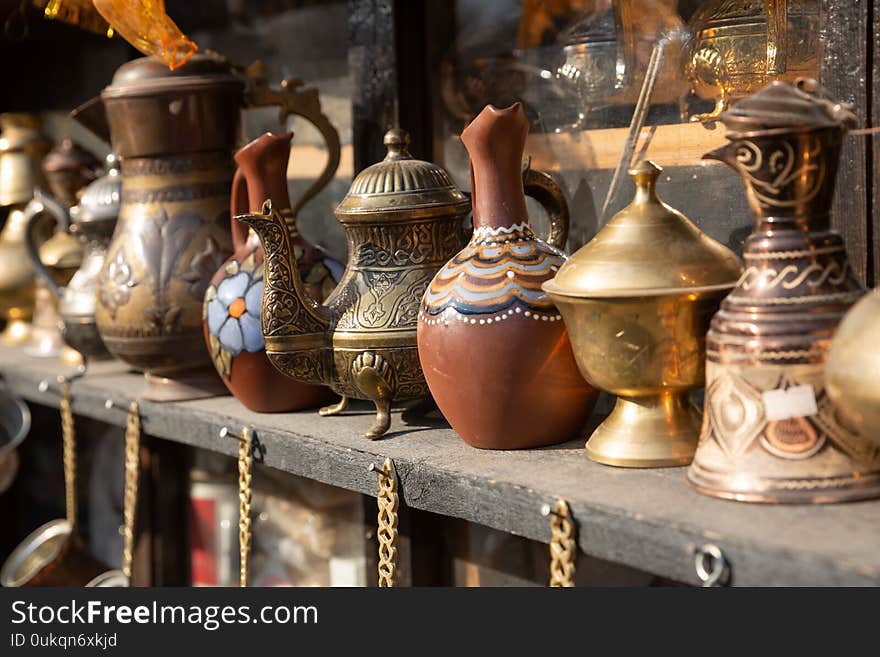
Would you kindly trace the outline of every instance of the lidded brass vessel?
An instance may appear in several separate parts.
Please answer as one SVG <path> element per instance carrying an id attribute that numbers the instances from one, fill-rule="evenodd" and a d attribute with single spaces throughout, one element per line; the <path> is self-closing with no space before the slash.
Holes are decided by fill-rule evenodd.
<path id="1" fill-rule="evenodd" d="M 744 247 L 745 270 L 737 286 L 723 302 L 707 336 L 707 385 L 702 438 L 687 478 L 700 492 L 745 502 L 825 503 L 880 495 L 880 445 L 857 434 L 833 405 L 825 389 L 825 364 L 835 331 L 848 308 L 865 293 L 850 267 L 842 237 L 830 228 L 830 212 L 841 144 L 847 130 L 856 120 L 849 107 L 832 99 L 814 80 L 800 79 L 795 84 L 775 82 L 733 106 L 719 118 L 728 129 L 729 144 L 704 156 L 726 162 L 742 176 L 756 224 Z"/>
<path id="2" fill-rule="evenodd" d="M 642 161 L 629 171 L 637 186 L 634 201 L 619 213 L 587 244 L 570 257 L 554 278 L 542 285 L 562 313 L 581 373 L 588 382 L 618 396 L 613 412 L 593 433 L 586 445 L 587 456 L 598 462 L 621 467 L 659 467 L 690 463 L 700 434 L 700 412 L 691 404 L 688 393 L 704 385 L 705 335 L 711 317 L 725 293 L 735 285 L 742 268 L 736 254 L 704 234 L 689 220 L 658 197 L 655 183 L 662 169 L 650 161 Z"/>
<path id="3" fill-rule="evenodd" d="M 416 331 L 420 301 L 435 273 L 466 244 L 468 236 L 463 223 L 471 208 L 470 199 L 456 187 L 445 170 L 434 164 L 416 159 L 408 152 L 409 134 L 396 128 L 385 134 L 386 159 L 360 172 L 335 212 L 348 238 L 349 258 L 345 272 L 337 287 L 321 306 L 304 291 L 284 217 L 267 203 L 262 214 L 241 215 L 236 218 L 251 226 L 261 239 L 265 265 L 261 320 L 267 355 L 276 368 L 296 380 L 328 386 L 344 397 L 340 404 L 320 410 L 323 416 L 344 411 L 349 397 L 374 401 L 377 409 L 376 421 L 365 436 L 375 440 L 390 428 L 390 403 L 430 396 L 419 362 Z"/>

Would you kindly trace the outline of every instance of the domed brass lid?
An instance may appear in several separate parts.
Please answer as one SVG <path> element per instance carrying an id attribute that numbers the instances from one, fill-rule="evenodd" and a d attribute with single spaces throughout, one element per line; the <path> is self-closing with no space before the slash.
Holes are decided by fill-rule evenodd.
<path id="1" fill-rule="evenodd" d="M 454 184 L 446 171 L 438 165 L 413 158 L 407 149 L 410 139 L 408 133 L 399 129 L 392 129 L 386 133 L 384 140 L 388 152 L 384 160 L 367 168 L 356 176 L 346 196 L 336 209 L 336 215 L 342 221 L 359 217 L 375 219 L 378 214 L 388 219 L 419 216 L 434 216 L 444 214 L 466 213 L 470 207 L 470 199 Z"/>
<path id="2" fill-rule="evenodd" d="M 228 62 L 218 55 L 199 53 L 192 56 L 187 63 L 173 70 L 156 57 L 141 57 L 126 63 L 118 68 L 109 86 L 102 91 L 101 97 L 105 99 L 153 94 L 166 91 L 172 92 L 186 90 L 206 89 L 228 86 L 243 94 L 245 84 L 244 79 L 234 73 Z"/>
<path id="3" fill-rule="evenodd" d="M 666 204 L 657 196 L 655 185 L 662 169 L 651 161 L 642 161 L 629 171 L 636 184 L 636 193 L 633 202 L 613 217 L 593 239 L 569 258 L 552 280 L 542 286 L 548 293 L 580 298 L 649 296 L 687 292 L 699 292 L 730 289 L 734 287 L 741 273 L 741 260 L 729 249 L 705 235 L 681 213 Z"/>

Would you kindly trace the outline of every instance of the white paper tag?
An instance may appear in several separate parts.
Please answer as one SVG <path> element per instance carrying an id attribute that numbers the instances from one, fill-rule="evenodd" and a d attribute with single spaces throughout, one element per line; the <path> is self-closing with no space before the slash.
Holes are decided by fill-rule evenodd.
<path id="1" fill-rule="evenodd" d="M 764 391 L 762 395 L 766 419 L 770 421 L 781 421 L 789 419 L 817 415 L 818 409 L 814 389 L 810 383 L 785 389 L 777 389 Z"/>

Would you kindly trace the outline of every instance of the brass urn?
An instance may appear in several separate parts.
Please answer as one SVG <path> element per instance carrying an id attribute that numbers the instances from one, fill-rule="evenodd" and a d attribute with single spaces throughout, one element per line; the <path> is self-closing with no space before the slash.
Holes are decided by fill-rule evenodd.
<path id="1" fill-rule="evenodd" d="M 704 234 L 682 214 L 664 203 L 657 194 L 656 181 L 663 169 L 649 161 L 642 161 L 629 171 L 637 187 L 633 202 L 612 218 L 590 242 L 575 253 L 543 287 L 559 309 L 568 328 L 576 360 L 586 381 L 618 396 L 614 410 L 589 438 L 585 451 L 592 460 L 609 465 L 628 467 L 657 467 L 689 464 L 699 438 L 700 416 L 688 395 L 704 383 L 705 335 L 711 317 L 724 295 L 736 284 L 742 265 L 734 253 Z"/>
<path id="2" fill-rule="evenodd" d="M 343 397 L 341 403 L 321 410 L 322 416 L 344 411 L 349 397 L 374 401 L 377 409 L 376 421 L 365 435 L 373 440 L 384 434 L 390 426 L 390 403 L 430 396 L 418 357 L 416 330 L 420 300 L 436 272 L 465 245 L 468 236 L 463 223 L 470 210 L 470 199 L 455 186 L 446 172 L 435 164 L 415 159 L 408 151 L 409 134 L 397 128 L 386 133 L 387 158 L 359 173 L 335 213 L 348 238 L 349 258 L 342 280 L 322 305 L 305 292 L 285 218 L 267 202 L 263 214 L 247 214 L 236 217 L 254 229 L 263 245 L 265 266 L 261 319 L 266 352 L 274 366 L 295 380 L 327 385 Z"/>
<path id="3" fill-rule="evenodd" d="M 705 494 L 743 501 L 795 503 L 834 502 L 880 495 L 880 445 L 859 435 L 834 405 L 825 389 L 825 364 L 834 334 L 845 313 L 865 292 L 850 267 L 842 237 L 830 228 L 830 214 L 841 143 L 856 119 L 849 107 L 831 98 L 814 80 L 800 79 L 794 84 L 777 81 L 734 105 L 719 118 L 727 128 L 729 144 L 705 156 L 725 162 L 742 177 L 756 222 L 744 248 L 745 271 L 736 287 L 722 303 L 707 335 L 707 384 L 701 440 L 687 479 Z"/>
<path id="4" fill-rule="evenodd" d="M 773 80 L 793 81 L 800 76 L 815 77 L 818 73 L 820 0 L 709 0 L 701 4 L 690 20 L 688 41 L 684 53 L 684 73 L 691 86 L 691 93 L 700 99 L 713 101 L 716 107 L 709 113 L 692 115 L 691 120 L 696 121 L 716 118 L 732 103 L 757 91 Z"/>

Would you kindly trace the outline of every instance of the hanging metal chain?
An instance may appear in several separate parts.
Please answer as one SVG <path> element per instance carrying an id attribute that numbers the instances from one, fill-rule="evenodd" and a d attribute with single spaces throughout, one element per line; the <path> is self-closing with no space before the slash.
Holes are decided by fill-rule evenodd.
<path id="1" fill-rule="evenodd" d="M 253 431 L 248 427 L 244 427 L 239 443 L 238 469 L 239 475 L 239 499 L 240 503 L 239 518 L 240 568 L 240 587 L 248 587 L 249 559 L 252 539 L 251 520 L 253 453 Z"/>
<path id="2" fill-rule="evenodd" d="M 76 446 L 74 420 L 73 416 L 69 381 L 65 379 L 61 381 L 61 393 L 60 406 L 63 449 L 63 458 L 65 489 L 66 515 L 72 535 L 76 524 L 77 506 L 76 475 Z"/>
<path id="3" fill-rule="evenodd" d="M 139 453 L 141 433 L 139 408 L 137 402 L 132 401 L 128 412 L 125 435 L 125 470 L 124 493 L 124 536 L 123 559 L 123 572 L 130 582 L 132 574 L 132 570 L 139 477 Z"/>
<path id="4" fill-rule="evenodd" d="M 398 483 L 396 471 L 390 458 L 386 458 L 381 469 L 371 465 L 370 470 L 377 472 L 379 476 L 378 494 L 377 498 L 378 508 L 378 530 L 377 535 L 379 544 L 378 579 L 378 587 L 393 587 L 395 580 L 397 561 L 398 517 L 399 496 L 398 491 Z"/>
<path id="5" fill-rule="evenodd" d="M 574 528 L 568 504 L 564 499 L 557 499 L 555 510 L 545 507 L 546 515 L 550 515 L 551 535 L 551 541 L 549 546 L 551 558 L 550 567 L 550 587 L 574 587 L 576 552 L 577 548 L 574 536 Z"/>

